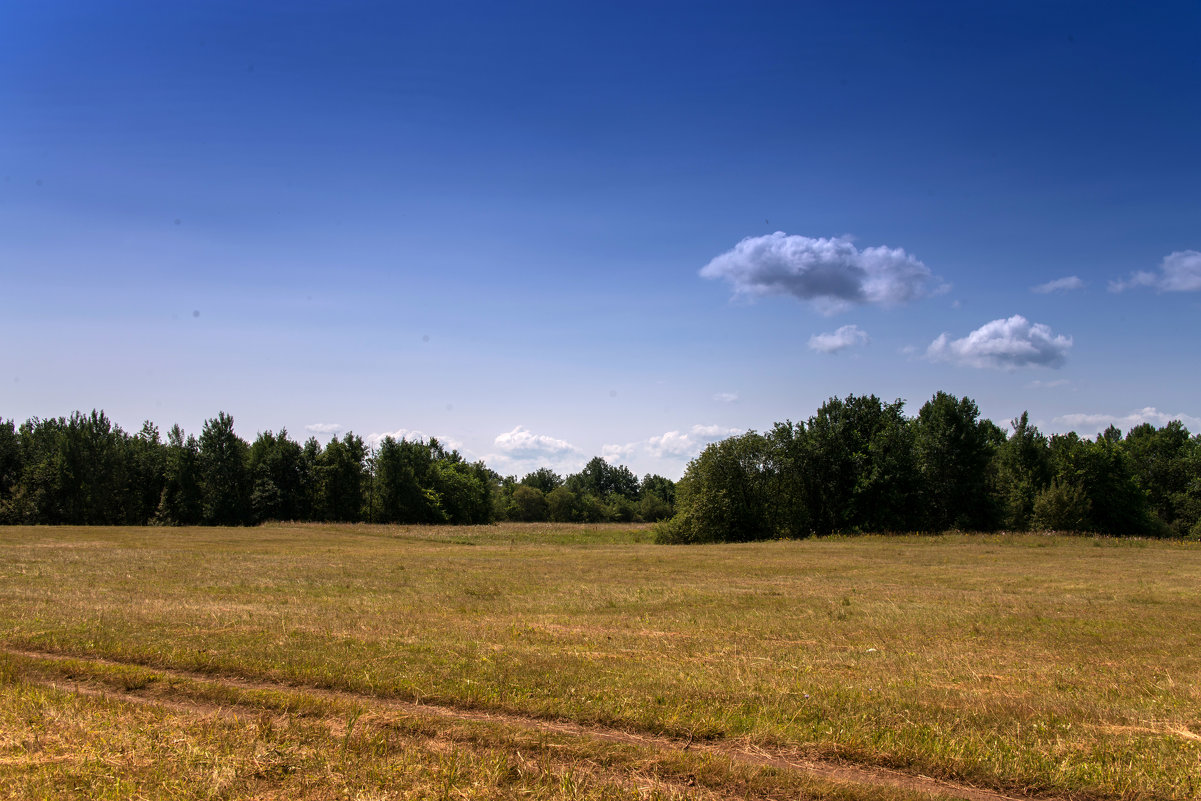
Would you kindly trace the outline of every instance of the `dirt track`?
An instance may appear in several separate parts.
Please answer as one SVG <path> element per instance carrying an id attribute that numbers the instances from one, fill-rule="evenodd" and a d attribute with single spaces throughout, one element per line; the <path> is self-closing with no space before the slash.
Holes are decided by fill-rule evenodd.
<path id="1" fill-rule="evenodd" d="M 894 788 L 971 801 L 1019 801 L 1031 796 L 1015 796 L 930 777 L 879 767 L 810 759 L 781 749 L 769 749 L 733 741 L 699 742 L 631 732 L 619 729 L 517 715 L 403 701 L 384 697 L 298 685 L 267 682 L 88 657 L 1 647 L 0 652 L 35 660 L 61 659 L 97 665 L 140 667 L 168 676 L 205 684 L 248 690 L 296 690 L 317 697 L 356 702 L 378 714 L 388 712 L 410 717 L 501 724 L 598 741 L 621 743 L 662 751 L 687 751 L 720 755 L 744 764 L 780 768 L 827 781 L 864 787 Z M 187 699 L 117 689 L 93 682 L 72 683 L 25 678 L 61 690 L 143 704 L 153 704 L 201 714 L 236 714 L 236 709 Z"/>

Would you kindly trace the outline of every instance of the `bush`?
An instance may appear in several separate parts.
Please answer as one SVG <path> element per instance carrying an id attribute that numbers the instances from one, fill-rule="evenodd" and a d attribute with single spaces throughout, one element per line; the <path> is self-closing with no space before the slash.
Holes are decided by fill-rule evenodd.
<path id="1" fill-rule="evenodd" d="M 518 485 L 514 489 L 507 511 L 508 519 L 527 522 L 546 521 L 548 514 L 548 503 L 542 491 L 534 487 L 523 485 Z"/>
<path id="2" fill-rule="evenodd" d="M 1083 487 L 1078 484 L 1053 481 L 1051 485 L 1037 494 L 1033 505 L 1032 522 L 1036 529 L 1063 531 L 1084 531 L 1088 529 L 1092 506 Z"/>

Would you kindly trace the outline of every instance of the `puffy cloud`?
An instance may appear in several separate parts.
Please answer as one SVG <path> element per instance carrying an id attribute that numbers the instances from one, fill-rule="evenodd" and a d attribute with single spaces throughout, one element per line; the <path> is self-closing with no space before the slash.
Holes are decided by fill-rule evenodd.
<path id="1" fill-rule="evenodd" d="M 737 393 L 727 392 L 721 392 L 723 393 L 718 393 L 713 396 L 713 400 L 720 403 L 734 403 L 739 400 L 739 396 Z"/>
<path id="2" fill-rule="evenodd" d="M 733 287 L 736 296 L 791 295 L 801 300 L 813 302 L 823 313 L 834 313 L 854 304 L 896 305 L 930 294 L 933 275 L 923 263 L 899 248 L 877 247 L 857 249 L 848 238 L 814 238 L 777 232 L 770 235 L 742 239 L 733 249 L 714 258 L 699 272 L 703 278 L 727 280 Z"/>
<path id="3" fill-rule="evenodd" d="M 967 337 L 952 340 L 946 332 L 933 341 L 927 350 L 927 356 L 934 360 L 951 362 L 970 367 L 1011 369 L 1028 366 L 1042 366 L 1056 368 L 1062 366 L 1073 343 L 1071 337 L 1054 334 L 1046 324 L 1031 323 L 1021 315 L 1015 315 L 1007 319 L 994 320 L 971 332 Z"/>
<path id="4" fill-rule="evenodd" d="M 342 430 L 342 425 L 338 423 L 313 423 L 305 426 L 305 430 L 313 434 L 331 434 L 336 433 Z"/>
<path id="5" fill-rule="evenodd" d="M 1201 431 L 1201 417 L 1182 414 L 1168 414 L 1160 411 L 1154 407 L 1145 407 L 1125 415 L 1093 414 L 1069 414 L 1054 418 L 1052 422 L 1087 436 L 1113 425 L 1125 431 L 1143 423 L 1151 423 L 1159 428 L 1173 420 L 1179 420 L 1193 432 Z"/>
<path id="6" fill-rule="evenodd" d="M 1048 294 L 1053 292 L 1077 290 L 1083 288 L 1085 285 L 1084 281 L 1075 275 L 1057 279 L 1032 287 L 1030 291 L 1041 294 Z"/>
<path id="7" fill-rule="evenodd" d="M 822 333 L 811 336 L 808 342 L 808 347 L 812 350 L 829 354 L 833 354 L 850 347 L 867 344 L 870 340 L 866 332 L 855 325 L 845 325 L 830 333 Z"/>
<path id="8" fill-rule="evenodd" d="M 494 445 L 505 456 L 513 460 L 533 460 L 537 459 L 556 460 L 579 453 L 578 449 L 567 441 L 540 434 L 536 434 L 519 425 L 511 431 L 500 434 L 494 439 Z"/>
<path id="9" fill-rule="evenodd" d="M 672 430 L 636 443 L 605 445 L 602 450 L 602 456 L 607 460 L 613 462 L 624 462 L 642 456 L 658 459 L 684 460 L 695 456 L 707 445 L 733 435 L 742 433 L 742 429 L 725 427 L 717 425 L 695 425 L 685 432 Z"/>
<path id="10" fill-rule="evenodd" d="M 1134 273 L 1125 281 L 1111 281 L 1108 288 L 1113 292 L 1120 292 L 1137 287 L 1150 287 L 1162 292 L 1176 292 L 1201 291 L 1201 252 L 1194 250 L 1172 252 L 1163 259 L 1158 272 L 1139 271 Z"/>

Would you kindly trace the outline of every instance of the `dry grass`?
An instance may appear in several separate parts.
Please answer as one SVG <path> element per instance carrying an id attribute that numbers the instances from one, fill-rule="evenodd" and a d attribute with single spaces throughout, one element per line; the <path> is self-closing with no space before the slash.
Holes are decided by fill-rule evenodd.
<path id="1" fill-rule="evenodd" d="M 1194 799 L 1201 786 L 1201 547 L 1191 544 L 1030 536 L 866 538 L 693 547 L 653 546 L 641 527 L 499 526 L 480 529 L 283 525 L 251 529 L 0 528 L 0 640 L 12 646 L 558 719 L 682 737 L 711 738 L 958 779 L 1002 790 L 1102 798 Z M 0 789 L 32 791 L 65 763 L 11 764 L 13 717 L 7 712 Z M 38 689 L 50 709 L 81 705 L 111 727 L 86 738 L 107 753 L 119 753 L 122 714 L 153 715 L 150 710 L 95 712 L 88 701 Z M 653 791 L 609 777 L 588 778 L 591 796 L 520 786 L 513 797 L 621 797 Z M 389 773 L 365 792 L 419 796 L 426 791 Z M 200 725 L 155 712 L 164 739 Z M 18 678 L 5 685 L 5 710 L 36 691 Z M 278 787 L 289 785 L 332 768 L 307 761 Z M 138 749 L 109 770 L 117 779 L 137 775 Z M 481 778 L 481 797 L 504 797 L 509 791 Z M 267 792 L 241 783 L 234 796 Z M 438 761 L 428 754 L 413 758 L 427 769 Z M 547 770 L 580 770 L 587 760 Z M 500 758 L 486 750 L 463 760 Z"/>

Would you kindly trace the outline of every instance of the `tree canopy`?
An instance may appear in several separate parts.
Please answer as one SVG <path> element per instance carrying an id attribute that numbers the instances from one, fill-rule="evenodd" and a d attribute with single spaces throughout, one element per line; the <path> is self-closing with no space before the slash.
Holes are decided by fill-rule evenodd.
<path id="1" fill-rule="evenodd" d="M 779 422 L 767 434 L 749 433 L 712 444 L 690 463 L 678 486 L 676 515 L 657 530 L 664 542 L 709 542 L 861 532 L 1025 529 L 1038 528 L 1122 535 L 1201 537 L 1201 436 L 1191 436 L 1178 420 L 1159 428 L 1144 423 L 1124 436 L 1114 427 L 1089 440 L 1072 433 L 1045 438 L 1024 413 L 1012 422 L 1010 434 L 980 416 L 975 401 L 938 392 L 912 418 L 904 417 L 902 400 L 884 403 L 874 396 L 831 398 L 805 423 Z"/>

